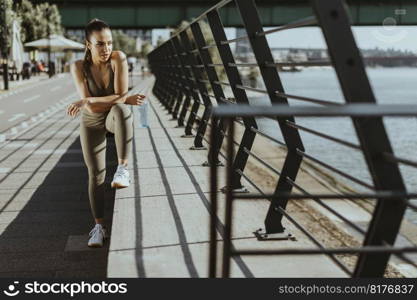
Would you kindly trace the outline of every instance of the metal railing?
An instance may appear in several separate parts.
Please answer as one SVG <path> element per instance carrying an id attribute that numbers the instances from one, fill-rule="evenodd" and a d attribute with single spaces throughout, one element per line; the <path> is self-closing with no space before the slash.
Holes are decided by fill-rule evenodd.
<path id="1" fill-rule="evenodd" d="M 227 184 L 223 190 L 226 194 L 226 214 L 223 246 L 222 277 L 230 276 L 230 258 L 237 255 L 326 254 L 347 274 L 354 277 L 383 277 L 391 254 L 413 266 L 417 266 L 405 253 L 417 251 L 416 247 L 393 247 L 406 209 L 417 209 L 408 200 L 417 196 L 407 191 L 399 169 L 399 163 L 417 168 L 417 162 L 395 156 L 382 121 L 384 116 L 417 116 L 417 107 L 412 105 L 405 106 L 377 105 L 365 69 L 363 61 L 352 34 L 345 4 L 342 0 L 311 0 L 314 15 L 264 32 L 254 0 L 225 0 L 208 10 L 149 54 L 149 62 L 156 79 L 153 92 L 180 126 L 185 126 L 185 137 L 194 137 L 194 150 L 204 149 L 203 140 L 210 144 L 206 165 L 211 167 L 211 195 L 210 263 L 209 276 L 216 277 L 217 246 L 216 227 L 218 223 L 217 209 L 217 167 L 222 165 L 220 155 L 227 163 Z M 313 24 L 321 27 L 331 60 L 330 65 L 334 67 L 345 99 L 344 103 L 285 93 L 277 68 L 283 65 L 291 65 L 291 62 L 275 62 L 268 43 L 266 36 L 281 31 Z M 235 250 L 231 240 L 232 204 L 235 199 L 265 199 L 271 201 L 265 220 L 265 231 L 254 232 L 259 240 L 280 239 L 292 239 L 291 235 L 286 233 L 282 222 L 284 218 L 291 223 L 318 247 L 313 249 Z M 311 199 L 363 236 L 363 246 L 354 248 L 329 249 L 287 212 L 286 207 L 289 200 Z M 307 153 L 300 135 L 300 130 L 363 153 L 373 182 L 366 182 Z M 371 192 L 346 194 L 311 194 L 296 181 L 303 160 L 309 161 L 362 187 Z M 339 116 L 351 118 L 360 144 L 355 144 L 295 123 L 294 116 L 325 118 Z M 375 209 L 366 231 L 325 202 L 335 199 L 364 199 L 375 199 Z M 260 135 L 281 146 L 286 148 L 286 156 L 281 171 L 252 151 L 256 135 Z M 244 172 L 249 158 L 253 159 L 276 174 L 279 178 L 273 194 L 266 193 Z M 228 40 L 223 27 L 219 10 L 228 4 L 235 5 L 248 35 Z M 254 63 L 237 63 L 229 45 L 243 39 L 249 40 L 255 59 Z M 239 68 L 258 67 L 266 89 L 244 86 Z M 283 138 L 282 142 L 258 128 L 256 117 L 260 116 L 270 118 L 278 123 Z M 262 107 L 249 105 L 247 90 L 267 95 L 272 106 Z M 353 273 L 335 254 L 357 254 L 358 258 Z M 207 21 L 215 43 L 208 45 L 200 25 L 201 21 Z M 320 106 L 289 106 L 288 99 L 315 104 Z M 236 142 L 234 134 L 237 123 L 245 129 L 240 140 Z M 243 194 L 249 191 L 241 184 L 242 178 L 259 193 Z M 220 80 L 215 67 L 224 69 L 228 82 Z M 213 63 L 212 48 L 217 48 L 221 63 Z M 225 136 L 228 140 L 226 154 L 221 151 Z M 234 99 L 226 98 L 225 88 L 230 88 Z M 203 114 L 198 116 L 199 107 L 203 105 Z M 205 137 L 209 125 L 210 140 Z M 305 67 L 313 65 L 306 62 Z M 239 149 L 234 153 L 235 145 Z"/>

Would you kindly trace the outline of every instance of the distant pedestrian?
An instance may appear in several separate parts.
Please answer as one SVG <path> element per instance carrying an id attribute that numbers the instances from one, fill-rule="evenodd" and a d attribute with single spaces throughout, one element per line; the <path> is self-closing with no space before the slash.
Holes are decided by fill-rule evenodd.
<path id="1" fill-rule="evenodd" d="M 114 133 L 118 160 L 118 166 L 111 185 L 114 189 L 130 186 L 130 177 L 127 168 L 129 155 L 132 145 L 133 134 L 132 113 L 128 105 L 143 105 L 145 96 L 138 94 L 128 96 L 128 67 L 125 53 L 118 51 L 112 51 L 112 35 L 109 26 L 101 20 L 94 19 L 87 24 L 85 29 L 86 45 L 86 52 L 84 60 L 79 60 L 71 65 L 71 71 L 79 94 L 82 99 L 68 106 L 67 113 L 71 116 L 75 116 L 81 110 L 80 137 L 84 160 L 87 166 L 89 175 L 88 186 L 88 191 L 91 209 L 96 224 L 90 232 L 88 246 L 93 247 L 101 247 L 108 234 L 104 224 L 104 200 L 106 165 L 105 157 L 106 151 L 106 131 Z"/>

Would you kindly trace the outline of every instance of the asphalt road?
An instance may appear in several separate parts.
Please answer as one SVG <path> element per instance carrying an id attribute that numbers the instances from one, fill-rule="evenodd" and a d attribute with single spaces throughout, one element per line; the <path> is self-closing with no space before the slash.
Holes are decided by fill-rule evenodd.
<path id="1" fill-rule="evenodd" d="M 55 105 L 60 101 L 72 95 L 74 97 L 74 101 L 78 100 L 78 95 L 70 74 L 60 74 L 59 76 L 49 79 L 45 79 L 34 83 L 30 83 L 26 86 L 17 88 L 14 94 L 4 95 L 0 95 L 0 134 L 4 133 L 14 127 L 19 125 L 23 122 Z M 67 117 L 63 113 L 63 118 Z"/>

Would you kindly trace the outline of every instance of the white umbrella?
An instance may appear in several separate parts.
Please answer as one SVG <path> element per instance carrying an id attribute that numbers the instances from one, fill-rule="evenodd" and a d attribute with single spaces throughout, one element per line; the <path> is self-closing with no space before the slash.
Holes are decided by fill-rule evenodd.
<path id="1" fill-rule="evenodd" d="M 34 47 L 40 49 L 46 49 L 50 47 L 51 47 L 51 50 L 58 51 L 67 49 L 80 50 L 84 49 L 85 48 L 84 44 L 79 43 L 68 39 L 60 35 L 57 35 L 53 34 L 55 35 L 50 35 L 50 38 L 45 38 L 30 42 L 26 43 L 25 42 L 25 46 L 30 47 Z"/>
<path id="2" fill-rule="evenodd" d="M 17 73 L 20 73 L 22 71 L 24 56 L 24 52 L 23 47 L 20 36 L 20 27 L 17 21 L 15 20 L 13 21 L 12 30 L 12 42 L 10 52 L 10 60 L 14 62 L 14 65 L 16 68 Z"/>

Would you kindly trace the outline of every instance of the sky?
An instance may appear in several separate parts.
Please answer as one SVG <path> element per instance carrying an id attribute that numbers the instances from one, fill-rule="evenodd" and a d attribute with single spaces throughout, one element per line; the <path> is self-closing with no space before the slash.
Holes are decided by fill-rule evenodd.
<path id="1" fill-rule="evenodd" d="M 353 26 L 352 29 L 357 45 L 362 49 L 368 49 L 378 47 L 384 49 L 392 48 L 400 50 L 409 50 L 417 53 L 417 26 Z M 320 29 L 316 27 L 306 27 L 287 30 L 274 33 L 267 36 L 270 47 L 277 47 L 316 48 L 326 48 L 324 39 Z M 169 38 L 169 31 L 166 29 L 153 29 L 153 44 L 155 44 L 158 36 L 162 36 L 165 40 Z M 229 39 L 236 37 L 234 28 L 226 28 L 226 33 Z M 265 26 L 264 30 L 271 29 Z"/>

